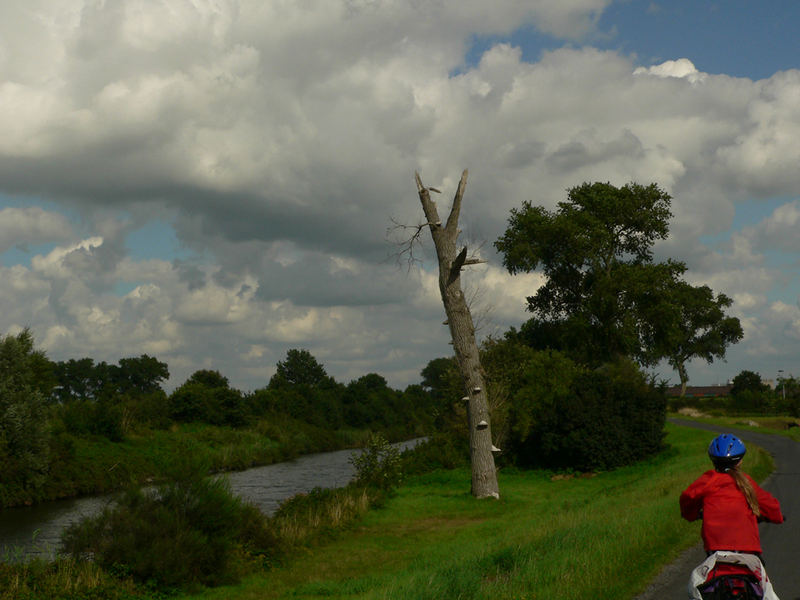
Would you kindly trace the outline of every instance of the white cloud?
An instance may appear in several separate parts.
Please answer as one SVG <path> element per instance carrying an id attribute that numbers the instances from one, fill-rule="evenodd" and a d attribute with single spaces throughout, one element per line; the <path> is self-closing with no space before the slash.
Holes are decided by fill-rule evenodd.
<path id="1" fill-rule="evenodd" d="M 692 83 L 702 82 L 706 79 L 707 75 L 698 71 L 693 63 L 688 58 L 681 58 L 677 60 L 669 60 L 661 64 L 652 66 L 648 68 L 640 67 L 634 70 L 634 75 L 643 75 L 648 74 L 663 78 L 670 77 L 686 79 Z"/>
<path id="2" fill-rule="evenodd" d="M 774 209 L 771 215 L 761 222 L 746 229 L 745 233 L 749 236 L 752 244 L 762 250 L 773 249 L 782 250 L 791 253 L 800 253 L 800 237 L 797 233 L 800 222 L 800 201 L 795 200 L 781 205 Z"/>
<path id="3" fill-rule="evenodd" d="M 46 211 L 38 207 L 22 208 L 8 208 L 0 209 L 0 254 L 15 246 L 25 246 L 29 244 L 50 243 L 68 238 L 71 228 L 69 221 L 62 214 Z"/>
<path id="4" fill-rule="evenodd" d="M 463 279 L 477 294 L 476 312 L 490 310 L 490 326 L 501 329 L 525 320 L 524 301 L 542 281 L 538 275 L 509 277 L 490 245 L 504 230 L 510 209 L 527 199 L 553 209 L 567 188 L 590 180 L 656 182 L 673 195 L 673 237 L 658 250 L 688 261 L 692 277 L 732 296 L 749 332 L 743 348 L 765 348 L 778 327 L 768 308 L 783 274 L 764 257 L 768 248 L 797 253 L 797 201 L 787 202 L 761 225 L 732 236 L 728 245 L 708 249 L 700 237 L 730 230 L 738 205 L 755 195 L 795 197 L 798 188 L 800 71 L 783 72 L 759 82 L 699 72 L 688 57 L 637 70 L 629 57 L 588 47 L 565 47 L 524 63 L 520 49 L 501 43 L 489 49 L 473 69 L 463 64 L 472 38 L 507 33 L 524 26 L 573 40 L 590 39 L 609 0 L 462 2 L 315 0 L 310 2 L 149 0 L 30 2 L 0 5 L 0 193 L 42 197 L 77 211 L 83 222 L 36 208 L 5 208 L 0 215 L 0 251 L 49 242 L 57 247 L 32 257 L 31 266 L 2 267 L 0 331 L 29 325 L 58 359 L 84 352 L 104 361 L 142 352 L 157 353 L 181 377 L 198 368 L 217 367 L 239 386 L 257 386 L 292 345 L 307 347 L 344 378 L 376 370 L 403 384 L 430 359 L 450 352 L 435 272 L 394 269 L 385 233 L 391 218 L 414 225 L 422 218 L 412 172 L 444 192 L 437 198 L 443 217 L 464 167 L 471 169 L 461 219 L 465 240 L 484 240 L 488 266 L 471 270 Z M 166 215 L 191 258 L 138 260 L 127 255 L 126 236 L 148 220 Z M 426 241 L 426 269 L 432 268 L 430 241 Z"/>
<path id="5" fill-rule="evenodd" d="M 51 275 L 66 277 L 70 275 L 64 261 L 72 255 L 91 255 L 95 249 L 100 247 L 103 243 L 103 237 L 96 236 L 65 247 L 57 247 L 44 256 L 35 256 L 32 260 L 32 265 L 34 269 Z"/>

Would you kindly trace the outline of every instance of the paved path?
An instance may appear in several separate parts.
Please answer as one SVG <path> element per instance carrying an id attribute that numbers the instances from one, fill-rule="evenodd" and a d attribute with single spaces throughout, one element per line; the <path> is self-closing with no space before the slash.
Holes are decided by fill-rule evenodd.
<path id="1" fill-rule="evenodd" d="M 721 433 L 726 432 L 734 433 L 746 443 L 751 442 L 770 452 L 775 459 L 776 469 L 762 486 L 777 497 L 787 521 L 780 525 L 765 523 L 760 526 L 764 562 L 774 588 L 781 600 L 800 600 L 800 444 L 784 436 L 765 434 L 698 423 L 686 420 L 670 419 L 673 423 Z M 684 553 L 676 562 L 666 567 L 646 592 L 633 600 L 683 600 L 687 598 L 687 584 L 690 571 L 706 557 L 701 543 Z M 677 512 L 678 502 L 676 497 L 675 506 Z"/>

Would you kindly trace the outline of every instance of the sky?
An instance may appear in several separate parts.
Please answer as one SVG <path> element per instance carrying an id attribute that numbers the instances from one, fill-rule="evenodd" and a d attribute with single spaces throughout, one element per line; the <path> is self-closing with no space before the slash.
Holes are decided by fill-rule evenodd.
<path id="1" fill-rule="evenodd" d="M 52 361 L 87 357 L 116 364 L 120 358 L 149 354 L 170 365 L 169 390 L 200 369 L 217 369 L 242 391 L 264 387 L 289 348 L 307 349 L 341 383 L 377 372 L 398 390 L 421 381 L 420 371 L 432 359 L 453 354 L 439 296 L 432 242 L 425 239 L 412 266 L 397 256 L 403 236 L 423 219 L 413 175 L 439 190 L 439 213 L 446 213 L 463 169 L 470 169 L 461 215 L 462 243 L 488 262 L 470 268 L 462 277 L 481 336 L 497 335 L 526 321 L 525 300 L 543 281 L 540 273 L 509 276 L 492 244 L 505 231 L 510 211 L 528 201 L 553 210 L 571 187 L 590 181 L 656 183 L 673 197 L 669 238 L 656 246 L 656 258 L 683 260 L 689 282 L 729 295 L 746 334 L 723 361 L 690 363 L 690 385 L 723 384 L 745 368 L 772 380 L 779 374 L 800 376 L 800 43 L 796 34 L 800 3 L 788 1 L 493 0 L 5 0 L 0 9 L 0 336 L 28 327 Z M 678 382 L 668 365 L 657 366 L 655 376 Z"/>

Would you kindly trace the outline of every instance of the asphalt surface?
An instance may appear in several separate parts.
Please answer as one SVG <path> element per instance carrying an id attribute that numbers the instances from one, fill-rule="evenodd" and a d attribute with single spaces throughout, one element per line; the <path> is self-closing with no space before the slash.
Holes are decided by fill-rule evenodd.
<path id="1" fill-rule="evenodd" d="M 800 444 L 784 436 L 766 434 L 702 424 L 686 420 L 670 419 L 674 424 L 703 429 L 717 433 L 734 433 L 746 443 L 753 443 L 767 450 L 775 459 L 776 469 L 761 486 L 779 499 L 786 522 L 778 525 L 763 522 L 760 526 L 760 534 L 763 551 L 763 560 L 774 589 L 781 600 L 800 600 Z M 688 598 L 687 587 L 690 572 L 706 558 L 701 544 L 688 550 L 676 561 L 665 568 L 642 595 L 637 596 L 634 600 L 682 600 Z M 675 498 L 675 508 L 678 512 L 678 498 Z"/>

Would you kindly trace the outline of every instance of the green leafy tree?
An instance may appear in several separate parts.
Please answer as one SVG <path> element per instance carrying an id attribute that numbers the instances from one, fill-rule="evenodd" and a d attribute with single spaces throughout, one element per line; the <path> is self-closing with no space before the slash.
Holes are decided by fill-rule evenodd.
<path id="1" fill-rule="evenodd" d="M 26 329 L 15 336 L 8 335 L 0 339 L 0 505 L 7 503 L 11 496 L 21 494 L 30 496 L 45 482 L 48 466 L 50 437 L 47 426 L 45 403 L 45 395 L 39 386 L 37 378 L 43 366 L 48 362 L 43 352 L 34 348 L 33 335 Z"/>
<path id="2" fill-rule="evenodd" d="M 747 391 L 759 393 L 764 393 L 769 390 L 769 386 L 763 382 L 760 374 L 749 370 L 743 370 L 732 379 L 732 384 L 731 394 L 735 396 Z"/>
<path id="3" fill-rule="evenodd" d="M 450 402 L 462 395 L 463 391 L 463 385 L 455 357 L 441 357 L 433 359 L 427 363 L 420 373 L 422 378 L 421 385 L 430 392 L 433 398 L 440 403 Z"/>
<path id="4" fill-rule="evenodd" d="M 512 402 L 510 458 L 522 466 L 587 470 L 608 469 L 630 464 L 651 456 L 663 448 L 666 400 L 663 390 L 656 388 L 632 361 L 624 359 L 593 370 L 578 364 L 559 353 L 544 351 L 528 362 L 521 384 Z"/>
<path id="5" fill-rule="evenodd" d="M 440 431 L 446 431 L 463 436 L 467 435 L 466 408 L 461 401 L 463 394 L 463 379 L 459 371 L 458 364 L 455 357 L 437 357 L 428 362 L 421 372 L 422 379 L 421 386 L 430 393 L 432 404 L 432 415 L 436 429 Z"/>
<path id="6" fill-rule="evenodd" d="M 403 410 L 400 404 L 401 394 L 390 388 L 385 378 L 375 373 L 370 373 L 350 382 L 347 386 L 342 397 L 342 401 L 344 408 L 345 420 L 348 426 L 355 427 L 380 427 L 384 428 L 401 423 L 403 419 L 399 413 Z"/>
<path id="7" fill-rule="evenodd" d="M 118 365 L 113 373 L 118 393 L 131 394 L 147 394 L 161 390 L 161 383 L 169 378 L 169 370 L 167 364 L 159 361 L 154 357 L 144 354 L 138 357 L 120 359 Z"/>
<path id="8" fill-rule="evenodd" d="M 503 255 L 503 264 L 513 274 L 541 269 L 548 280 L 528 301 L 528 309 L 533 313 L 537 328 L 549 327 L 551 337 L 570 350 L 579 352 L 583 361 L 600 364 L 626 356 L 634 357 L 647 365 L 657 361 L 647 343 L 652 336 L 646 317 L 662 299 L 659 291 L 686 271 L 683 263 L 668 260 L 662 263 L 653 263 L 652 247 L 656 241 L 667 237 L 671 197 L 654 183 L 646 187 L 632 182 L 619 188 L 607 183 L 585 183 L 569 190 L 567 201 L 559 203 L 555 213 L 527 202 L 518 210 L 512 209 L 508 229 L 494 244 Z"/>
<path id="9" fill-rule="evenodd" d="M 725 309 L 732 305 L 732 300 L 722 293 L 715 297 L 713 291 L 707 286 L 694 286 L 682 281 L 676 281 L 666 293 L 667 303 L 659 302 L 657 312 L 650 321 L 654 326 L 654 330 L 661 330 L 652 343 L 652 348 L 661 348 L 655 351 L 656 356 L 665 355 L 669 363 L 678 373 L 681 383 L 681 395 L 685 394 L 688 378 L 686 363 L 694 358 L 700 358 L 710 363 L 715 359 L 724 358 L 728 346 L 741 340 L 743 332 L 739 319 L 725 314 Z"/>
<path id="10" fill-rule="evenodd" d="M 779 403 L 781 411 L 790 414 L 795 417 L 800 416 L 800 380 L 792 376 L 779 378 L 778 383 L 775 389 L 776 399 Z"/>
<path id="11" fill-rule="evenodd" d="M 505 449 L 510 433 L 510 424 L 509 413 L 513 410 L 512 403 L 513 396 L 522 384 L 523 377 L 530 363 L 542 353 L 516 339 L 512 330 L 504 339 L 488 338 L 481 344 L 481 363 L 485 370 L 489 405 L 492 417 L 494 440 L 496 446 Z"/>
<path id="12" fill-rule="evenodd" d="M 287 353 L 286 360 L 277 362 L 277 369 L 275 375 L 270 379 L 269 387 L 276 387 L 298 385 L 306 385 L 312 387 L 317 387 L 332 383 L 332 378 L 328 376 L 324 368 L 307 349 L 290 349 Z"/>
<path id="13" fill-rule="evenodd" d="M 327 373 L 324 368 L 308 350 L 300 349 L 290 349 L 287 353 L 285 360 L 278 362 L 276 372 L 270 380 L 268 389 L 272 394 L 273 409 L 311 424 L 334 429 L 344 424 L 341 401 L 342 386 L 334 381 Z"/>
<path id="14" fill-rule="evenodd" d="M 653 262 L 652 244 L 667 237 L 671 197 L 654 184 L 643 186 L 631 183 L 619 188 L 607 183 L 584 184 L 568 190 L 568 199 L 554 213 L 526 202 L 520 210 L 513 210 L 506 233 L 494 244 L 504 254 L 504 264 L 511 273 L 541 269 L 548 280 L 528 301 L 528 308 L 535 316 L 521 328 L 517 338 L 537 349 L 553 349 L 565 352 L 580 362 L 598 365 L 627 355 L 646 365 L 652 365 L 665 357 L 678 372 L 684 387 L 688 379 L 684 363 L 696 357 L 707 361 L 724 357 L 727 346 L 740 340 L 743 334 L 739 320 L 724 313 L 732 301 L 723 294 L 716 296 L 708 286 L 692 286 L 681 279 L 687 267 L 678 261 Z"/>
<path id="15" fill-rule="evenodd" d="M 739 374 L 735 376 L 732 382 L 731 394 L 733 401 L 733 407 L 741 412 L 755 411 L 760 413 L 767 412 L 772 408 L 771 401 L 770 387 L 762 381 L 760 374 L 749 370 L 742 370 Z"/>
<path id="16" fill-rule="evenodd" d="M 54 368 L 57 384 L 53 391 L 53 399 L 61 404 L 77 400 L 92 400 L 96 398 L 103 383 L 98 377 L 98 373 L 93 358 L 72 359 L 55 363 Z"/>
<path id="17" fill-rule="evenodd" d="M 248 415 L 247 405 L 241 392 L 230 387 L 228 379 L 217 371 L 209 370 L 200 370 L 192 374 L 189 379 L 169 396 L 170 417 L 179 422 L 204 422 L 216 425 L 228 425 L 234 427 L 239 427 L 246 424 Z"/>
<path id="18" fill-rule="evenodd" d="M 401 402 L 404 409 L 402 413 L 407 425 L 413 425 L 413 429 L 409 428 L 408 431 L 412 436 L 422 436 L 431 434 L 434 429 L 434 417 L 435 405 L 430 393 L 425 390 L 422 385 L 416 384 L 411 384 L 406 387 L 402 394 Z"/>
<path id="19" fill-rule="evenodd" d="M 57 384 L 53 392 L 53 399 L 62 403 L 78 400 L 96 400 L 105 399 L 114 402 L 120 395 L 139 396 L 162 391 L 161 383 L 169 378 L 168 365 L 145 354 L 138 357 L 124 358 L 120 359 L 118 365 L 110 365 L 105 362 L 95 363 L 92 358 L 72 359 L 54 364 L 54 371 Z"/>
<path id="20" fill-rule="evenodd" d="M 225 388 L 230 387 L 228 378 L 222 375 L 219 371 L 203 369 L 195 372 L 190 376 L 187 382 L 201 385 L 210 388 Z"/>

